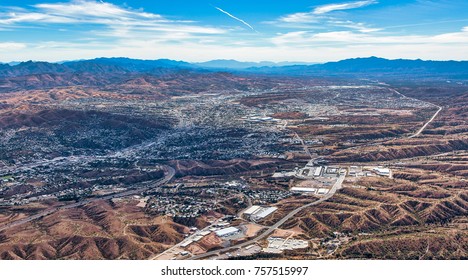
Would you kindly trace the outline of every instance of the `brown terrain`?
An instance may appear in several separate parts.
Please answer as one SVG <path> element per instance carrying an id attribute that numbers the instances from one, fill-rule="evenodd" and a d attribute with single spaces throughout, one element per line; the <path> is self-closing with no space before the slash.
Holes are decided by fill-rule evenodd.
<path id="1" fill-rule="evenodd" d="M 451 93 L 453 96 L 441 98 L 444 89 L 407 89 L 406 94 L 444 106 L 441 113 L 419 137 L 409 139 L 404 137 L 394 140 L 385 141 L 377 145 L 370 145 L 338 151 L 326 157 L 332 161 L 359 164 L 366 162 L 376 162 L 380 164 L 394 165 L 393 179 L 369 177 L 349 182 L 345 181 L 344 188 L 327 201 L 314 207 L 307 208 L 283 225 L 284 229 L 299 229 L 309 238 L 326 238 L 336 232 L 344 233 L 352 236 L 351 240 L 343 243 L 332 253 L 320 257 L 346 259 L 350 258 L 383 259 L 466 259 L 468 252 L 468 204 L 467 157 L 468 139 L 466 117 L 467 96 L 465 88 Z M 309 252 L 298 253 L 288 252 L 282 257 L 293 258 L 316 258 L 316 254 Z M 426 96 L 426 92 L 436 93 Z"/>
<path id="2" fill-rule="evenodd" d="M 184 233 L 188 232 L 188 228 L 174 223 L 167 217 L 147 217 L 140 207 L 136 207 L 136 200 L 121 200 L 114 202 L 101 202 L 93 203 L 81 208 L 62 210 L 36 222 L 23 226 L 18 227 L 2 232 L 0 245 L 1 259 L 145 259 L 151 255 L 162 251 L 170 245 L 182 241 Z"/>

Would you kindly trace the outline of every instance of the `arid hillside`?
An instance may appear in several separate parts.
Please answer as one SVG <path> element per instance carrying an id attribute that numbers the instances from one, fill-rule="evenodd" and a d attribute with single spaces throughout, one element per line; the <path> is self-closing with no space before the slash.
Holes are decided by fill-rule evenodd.
<path id="1" fill-rule="evenodd" d="M 169 245 L 182 241 L 184 233 L 188 232 L 188 228 L 173 222 L 167 217 L 147 217 L 141 207 L 136 206 L 137 200 L 125 200 L 93 203 L 79 209 L 71 209 L 60 211 L 33 223 L 2 232 L 0 236 L 0 259 L 144 259 L 163 250 Z"/>

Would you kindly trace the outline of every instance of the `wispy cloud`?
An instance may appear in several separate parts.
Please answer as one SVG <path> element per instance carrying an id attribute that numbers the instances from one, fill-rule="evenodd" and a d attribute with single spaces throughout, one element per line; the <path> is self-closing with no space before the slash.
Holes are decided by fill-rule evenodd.
<path id="1" fill-rule="evenodd" d="M 326 45 L 330 45 L 337 46 L 341 45 L 346 46 L 356 45 L 379 46 L 385 45 L 390 46 L 420 45 L 435 44 L 458 44 L 462 45 L 468 43 L 468 28 L 464 27 L 461 31 L 457 32 L 444 33 L 436 35 L 407 35 L 403 36 L 385 35 L 376 35 L 360 33 L 349 31 L 337 31 L 317 33 L 302 31 L 289 32 L 275 37 L 271 40 L 275 45 L 282 46 L 298 46 L 310 48 Z"/>
<path id="2" fill-rule="evenodd" d="M 49 3 L 37 4 L 28 9 L 14 9 L 4 12 L 0 12 L 0 27 L 5 26 L 11 28 L 21 25 L 35 25 L 66 24 L 70 25 L 79 24 L 82 28 L 83 24 L 100 25 L 113 30 L 142 31 L 151 32 L 181 32 L 191 34 L 207 34 L 211 35 L 227 33 L 225 29 L 207 26 L 202 26 L 190 21 L 170 20 L 161 15 L 122 7 L 102 1 L 98 2 L 90 0 L 75 0 L 75 1 L 63 3 Z M 116 32 L 109 32 L 110 35 Z"/>
<path id="3" fill-rule="evenodd" d="M 101 18 L 114 18 L 118 17 L 126 19 L 136 18 L 155 19 L 164 19 L 161 15 L 151 13 L 147 13 L 140 10 L 135 10 L 125 9 L 110 3 L 99 1 L 100 2 L 81 0 L 77 0 L 68 3 L 38 4 L 34 6 L 50 13 L 77 19 L 77 14 L 82 18 L 88 17 Z"/>
<path id="4" fill-rule="evenodd" d="M 331 25 L 339 27 L 343 27 L 359 31 L 359 32 L 366 33 L 380 31 L 383 29 L 381 28 L 375 28 L 367 26 L 365 23 L 359 22 L 355 22 L 348 20 L 331 20 L 327 22 Z"/>
<path id="5" fill-rule="evenodd" d="M 326 14 L 334 11 L 354 9 L 378 3 L 377 1 L 373 0 L 365 0 L 363 1 L 358 1 L 352 2 L 331 4 L 315 7 L 312 11 L 308 12 L 303 12 L 295 13 L 283 16 L 279 18 L 279 21 L 287 23 L 315 23 L 328 18 Z"/>
<path id="6" fill-rule="evenodd" d="M 315 23 L 319 21 L 321 17 L 318 17 L 314 14 L 311 12 L 299 12 L 301 13 L 296 13 L 283 16 L 279 18 L 280 23 L 281 22 L 290 23 Z"/>
<path id="7" fill-rule="evenodd" d="M 319 14 L 323 14 L 335 11 L 342 10 L 346 10 L 358 8 L 370 5 L 375 4 L 378 2 L 374 0 L 365 0 L 363 1 L 359 1 L 343 3 L 330 4 L 317 7 L 312 11 L 312 13 L 317 15 Z"/>
<path id="8" fill-rule="evenodd" d="M 218 7 L 214 7 L 214 8 L 230 17 L 240 22 L 251 29 L 251 30 L 256 31 L 250 24 L 243 20 L 237 17 L 222 9 Z"/>
<path id="9" fill-rule="evenodd" d="M 439 25 L 445 23 L 467 22 L 468 22 L 468 18 L 464 18 L 466 19 L 449 20 L 435 21 L 433 20 L 429 22 L 414 23 L 410 24 L 397 25 L 389 26 L 385 26 L 384 30 L 389 29 L 399 28 L 406 27 L 425 26 L 432 25 Z"/>
<path id="10" fill-rule="evenodd" d="M 0 42 L 0 50 L 7 51 L 15 51 L 23 49 L 27 47 L 26 44 L 22 43 L 10 42 Z"/>
<path id="11" fill-rule="evenodd" d="M 326 17 L 322 16 L 319 17 L 310 13 L 306 14 L 296 13 L 298 14 L 291 15 L 286 18 L 282 18 L 281 21 L 277 21 L 263 22 L 266 24 L 272 24 L 277 27 L 284 28 L 289 28 L 313 30 L 317 31 L 318 30 L 330 29 L 345 28 L 358 31 L 364 33 L 375 32 L 383 30 L 384 28 L 373 27 L 363 22 L 356 22 L 349 20 L 343 19 L 343 20 L 330 17 Z"/>

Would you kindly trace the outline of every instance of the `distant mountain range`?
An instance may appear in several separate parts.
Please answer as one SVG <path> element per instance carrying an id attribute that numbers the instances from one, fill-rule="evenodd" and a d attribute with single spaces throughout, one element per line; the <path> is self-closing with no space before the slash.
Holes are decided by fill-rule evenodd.
<path id="1" fill-rule="evenodd" d="M 114 74 L 141 73 L 156 74 L 163 74 L 169 72 L 184 70 L 204 70 L 187 62 L 164 59 L 154 60 L 142 60 L 126 58 L 95 58 L 97 59 L 73 61 L 59 63 L 37 62 L 30 61 L 13 64 L 15 65 L 5 64 L 0 64 L 0 77 L 13 77 L 29 75 L 46 74 L 65 74 L 80 73 L 101 74 L 99 75 Z"/>
<path id="2" fill-rule="evenodd" d="M 171 60 L 167 59 L 149 60 L 144 60 L 125 58 L 96 58 L 96 59 L 66 62 L 62 64 L 66 66 L 79 71 L 86 71 L 90 67 L 94 67 L 97 65 L 101 65 L 107 67 L 117 68 L 122 71 L 137 72 L 150 72 L 155 69 L 162 68 L 192 68 L 195 66 L 187 62 Z"/>
<path id="3" fill-rule="evenodd" d="M 373 57 L 367 58 L 356 58 L 343 60 L 336 62 L 330 62 L 322 64 L 310 65 L 300 65 L 277 67 L 268 67 L 249 69 L 248 70 L 256 73 L 275 74 L 305 76 L 368 76 L 377 77 L 400 76 L 405 75 L 417 77 L 424 77 L 441 76 L 455 78 L 468 78 L 468 61 L 430 61 L 401 59 L 391 60 Z"/>
<path id="4" fill-rule="evenodd" d="M 412 77 L 416 78 L 435 77 L 458 79 L 468 79 L 468 61 L 433 61 L 398 59 L 392 60 L 374 57 L 367 58 L 357 58 L 321 64 L 303 64 L 291 62 L 278 63 L 268 62 L 241 62 L 233 60 L 216 60 L 200 63 L 191 63 L 166 59 L 150 60 L 144 60 L 125 58 L 100 58 L 59 63 L 37 62 L 30 61 L 11 64 L 0 64 L 0 77 L 14 77 L 39 74 L 51 74 L 84 73 L 104 75 L 111 74 L 143 73 L 151 75 L 158 75 L 182 71 L 206 72 L 219 71 L 238 73 L 273 75 L 302 76 L 347 77 Z"/>

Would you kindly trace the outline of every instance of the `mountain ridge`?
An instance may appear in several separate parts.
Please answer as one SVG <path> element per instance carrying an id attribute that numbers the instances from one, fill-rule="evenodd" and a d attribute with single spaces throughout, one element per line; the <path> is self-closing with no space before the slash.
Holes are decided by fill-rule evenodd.
<path id="1" fill-rule="evenodd" d="M 19 63 L 15 65 L 0 64 L 0 77 L 12 77 L 42 74 L 70 74 L 74 73 L 111 74 L 143 73 L 156 75 L 181 71 L 210 72 L 216 71 L 240 73 L 304 76 L 353 76 L 357 75 L 376 76 L 395 76 L 409 74 L 422 77 L 440 75 L 446 77 L 468 79 L 468 61 L 445 61 L 398 59 L 392 60 L 378 57 L 354 58 L 320 64 L 306 64 L 262 66 L 248 66 L 255 65 L 269 64 L 270 62 L 251 63 L 232 60 L 218 60 L 202 63 L 192 63 L 167 59 L 143 60 L 120 57 L 114 58 L 102 58 L 72 61 L 60 63 L 39 62 L 28 61 Z"/>

